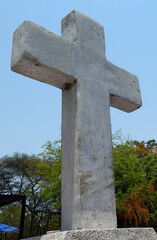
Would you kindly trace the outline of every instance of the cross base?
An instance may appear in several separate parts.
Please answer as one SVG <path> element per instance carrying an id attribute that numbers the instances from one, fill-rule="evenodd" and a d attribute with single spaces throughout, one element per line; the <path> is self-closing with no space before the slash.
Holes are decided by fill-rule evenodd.
<path id="1" fill-rule="evenodd" d="M 157 236 L 153 228 L 122 228 L 116 229 L 118 228 L 112 228 L 114 229 L 94 230 L 75 230 L 67 231 L 49 232 L 48 234 L 41 236 L 26 239 L 29 240 L 157 240 Z"/>

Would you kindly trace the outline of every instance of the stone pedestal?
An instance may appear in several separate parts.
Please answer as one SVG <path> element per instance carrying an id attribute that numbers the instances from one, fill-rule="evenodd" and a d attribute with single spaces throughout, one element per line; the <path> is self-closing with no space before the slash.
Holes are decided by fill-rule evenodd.
<path id="1" fill-rule="evenodd" d="M 121 228 L 117 229 L 113 229 L 97 230 L 75 230 L 67 231 L 55 232 L 51 232 L 45 235 L 31 238 L 26 239 L 29 240 L 157 240 L 157 236 L 153 228 Z"/>

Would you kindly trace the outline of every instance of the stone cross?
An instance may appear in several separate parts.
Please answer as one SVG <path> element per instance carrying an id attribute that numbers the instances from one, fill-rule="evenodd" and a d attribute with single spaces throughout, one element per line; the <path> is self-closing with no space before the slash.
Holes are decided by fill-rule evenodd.
<path id="1" fill-rule="evenodd" d="M 112 147 L 110 115 L 110 106 L 117 108 L 126 112 L 130 112 L 138 109 L 141 105 L 141 98 L 138 81 L 136 76 L 114 65 L 106 60 L 105 52 L 104 31 L 103 26 L 85 15 L 77 11 L 71 11 L 62 21 L 62 37 L 55 34 L 29 21 L 24 21 L 14 33 L 11 66 L 12 70 L 26 76 L 54 86 L 62 89 L 62 226 L 62 230 L 79 229 L 96 229 L 113 228 L 117 226 L 115 199 L 114 172 L 113 168 Z"/>

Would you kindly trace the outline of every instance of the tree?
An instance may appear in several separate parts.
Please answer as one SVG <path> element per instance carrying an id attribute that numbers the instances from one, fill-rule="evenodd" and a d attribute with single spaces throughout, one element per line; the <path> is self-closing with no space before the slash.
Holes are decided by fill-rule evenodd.
<path id="1" fill-rule="evenodd" d="M 38 164 L 36 173 L 42 176 L 42 179 L 45 181 L 39 185 L 42 189 L 42 197 L 47 199 L 48 198 L 49 198 L 53 207 L 53 208 L 60 209 L 61 207 L 61 143 L 60 141 L 56 141 L 52 144 L 49 140 L 44 146 L 43 144 L 43 151 L 40 155 L 42 158 Z"/>
<path id="2" fill-rule="evenodd" d="M 153 227 L 157 230 L 157 148 L 156 150 L 157 144 L 154 139 L 146 142 L 142 141 L 143 142 L 134 141 L 130 140 L 122 141 L 122 138 L 120 137 L 117 142 L 114 142 L 113 153 L 115 173 L 116 197 L 117 211 L 118 219 L 118 223 L 119 227 L 129 226 L 149 226 Z"/>
<path id="3" fill-rule="evenodd" d="M 40 159 L 34 156 L 30 156 L 23 154 L 15 153 L 12 157 L 6 156 L 1 158 L 0 165 L 1 170 L 0 175 L 0 192 L 2 193 L 6 192 L 9 194 L 25 194 L 27 197 L 26 206 L 27 212 L 26 211 L 27 221 L 30 227 L 29 232 L 25 237 L 30 236 L 37 235 L 39 231 L 39 225 L 44 226 L 48 223 L 44 221 L 50 213 L 50 209 L 52 209 L 50 202 L 50 200 L 42 197 L 42 189 L 39 184 L 43 184 L 43 180 L 41 174 L 37 173 L 37 164 Z M 2 214 L 7 211 L 5 207 L 0 215 L 1 220 L 5 221 L 4 214 Z M 17 207 L 19 203 L 15 203 L 12 207 Z M 46 226 L 44 232 L 47 231 Z"/>
<path id="4" fill-rule="evenodd" d="M 42 180 L 43 180 L 40 184 L 40 189 L 41 187 L 42 191 L 41 195 L 43 199 L 49 202 L 49 206 L 52 218 L 51 220 L 53 223 L 52 229 L 60 229 L 61 219 L 60 220 L 61 210 L 61 143 L 60 141 L 56 141 L 52 144 L 49 140 L 44 146 L 43 144 L 43 151 L 40 155 L 41 158 L 37 166 L 36 172 L 37 176 L 38 174 L 42 176 Z"/>
<path id="5" fill-rule="evenodd" d="M 0 164 L 1 169 L 0 178 L 0 187 L 1 191 L 7 190 L 11 193 L 16 192 L 27 195 L 27 200 L 26 227 L 28 233 L 28 226 L 32 226 L 30 229 L 30 236 L 40 235 L 44 233 L 49 229 L 59 229 L 60 227 L 61 190 L 61 144 L 59 140 L 52 144 L 49 140 L 43 147 L 43 152 L 38 156 L 29 156 L 25 154 L 15 154 L 11 157 L 7 156 L 1 159 Z M 115 176 L 116 197 L 118 224 L 119 227 L 149 226 L 154 227 L 157 231 L 157 144 L 155 140 L 144 142 L 133 141 L 128 138 L 126 139 L 118 133 L 113 139 L 113 152 Z M 0 217 L 8 216 L 7 209 L 2 211 Z"/>
<path id="6" fill-rule="evenodd" d="M 129 226 L 127 227 L 140 226 L 151 226 L 157 229 L 157 159 L 157 144 L 154 139 L 147 142 L 141 141 L 143 142 L 133 141 L 129 138 L 125 139 L 120 133 L 117 133 L 116 137 L 114 137 L 113 146 L 113 152 L 115 175 L 116 197 L 117 206 L 118 226 L 121 227 Z M 53 143 L 48 142 L 43 146 L 44 150 L 42 154 L 43 160 L 38 166 L 42 171 L 42 176 L 47 182 L 46 186 L 42 186 L 43 190 L 43 196 L 52 198 L 51 199 L 52 204 L 58 208 L 61 206 L 60 198 L 61 194 L 61 152 L 60 141 Z M 46 158 L 48 161 L 44 162 Z M 41 175 L 41 170 L 39 172 Z"/>

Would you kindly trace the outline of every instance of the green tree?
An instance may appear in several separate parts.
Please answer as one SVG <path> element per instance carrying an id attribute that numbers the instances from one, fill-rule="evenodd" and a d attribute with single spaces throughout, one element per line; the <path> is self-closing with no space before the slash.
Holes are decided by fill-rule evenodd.
<path id="1" fill-rule="evenodd" d="M 132 140 L 121 141 L 121 137 L 116 141 L 114 142 L 113 151 L 114 164 L 115 174 L 116 198 L 118 221 L 119 227 L 129 226 L 144 226 L 148 225 L 157 229 L 157 165 L 157 144 L 154 139 L 147 142 L 130 141 Z"/>
<path id="2" fill-rule="evenodd" d="M 36 173 L 42 176 L 43 181 L 44 182 L 39 185 L 42 189 L 42 197 L 47 199 L 47 198 L 51 200 L 51 204 L 53 208 L 60 209 L 61 207 L 61 145 L 60 141 L 56 141 L 52 144 L 49 140 L 44 146 L 43 144 L 43 152 L 39 156 L 43 158 L 41 159 L 37 166 L 37 171 Z"/>
<path id="3" fill-rule="evenodd" d="M 24 227 L 27 228 L 27 234 L 24 236 L 26 237 L 38 235 L 40 230 L 39 226 L 44 229 L 42 233 L 45 233 L 47 230 L 48 215 L 50 214 L 50 209 L 52 209 L 52 205 L 50 204 L 50 200 L 42 197 L 42 189 L 39 184 L 43 184 L 42 174 L 37 173 L 37 166 L 40 159 L 34 156 L 30 156 L 23 154 L 16 153 L 12 156 L 6 156 L 0 159 L 0 165 L 1 170 L 0 175 L 0 194 L 6 193 L 7 194 L 25 194 L 27 198 L 26 205 L 26 210 L 27 221 L 25 222 L 29 224 L 29 231 L 27 226 Z M 0 215 L 0 221 L 7 223 L 3 213 L 8 211 L 10 211 L 6 209 L 10 209 L 4 207 Z M 19 203 L 16 203 L 11 206 L 16 209 Z M 13 226 L 15 222 L 10 218 Z M 16 218 L 16 213 L 12 215 Z"/>
<path id="4" fill-rule="evenodd" d="M 61 219 L 60 220 L 61 210 L 61 143 L 60 141 L 56 141 L 52 144 L 49 140 L 44 146 L 43 144 L 43 152 L 38 156 L 40 156 L 40 160 L 37 165 L 36 172 L 36 174 L 42 176 L 42 180 L 44 180 L 40 183 L 40 187 L 42 190 L 41 196 L 43 200 L 49 203 L 47 206 L 48 206 L 49 210 L 49 212 L 51 212 L 52 219 L 51 220 L 51 230 L 60 229 Z"/>
<path id="5" fill-rule="evenodd" d="M 7 191 L 11 193 L 16 192 L 27 195 L 27 208 L 25 229 L 28 233 L 28 226 L 31 226 L 30 230 L 30 236 L 41 235 L 49 229 L 59 229 L 60 227 L 61 190 L 61 144 L 59 140 L 52 144 L 49 140 L 43 147 L 43 152 L 38 157 L 16 154 L 12 157 L 7 156 L 1 159 L 0 164 L 1 169 L 0 176 L 0 191 Z M 118 225 L 120 227 L 149 226 L 154 227 L 157 231 L 157 144 L 155 140 L 144 142 L 133 141 L 129 138 L 125 139 L 121 134 L 117 133 L 116 137 L 113 138 L 113 151 L 115 178 Z M 0 219 L 8 216 L 6 208 L 0 215 Z M 19 207 L 17 205 L 15 211 L 15 213 Z"/>
<path id="6" fill-rule="evenodd" d="M 147 142 L 132 141 L 130 138 L 124 138 L 119 131 L 113 141 L 113 149 L 114 167 L 115 175 L 116 197 L 118 224 L 119 227 L 147 226 L 151 226 L 157 228 L 157 155 L 157 144 L 154 139 Z M 43 153 L 40 155 L 44 158 L 39 164 L 40 170 L 39 172 L 47 183 L 46 186 L 40 185 L 43 189 L 43 197 L 49 197 L 54 207 L 60 208 L 61 204 L 60 198 L 61 194 L 61 152 L 60 141 L 53 143 L 47 142 L 43 147 Z"/>

